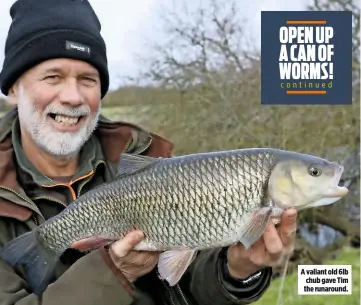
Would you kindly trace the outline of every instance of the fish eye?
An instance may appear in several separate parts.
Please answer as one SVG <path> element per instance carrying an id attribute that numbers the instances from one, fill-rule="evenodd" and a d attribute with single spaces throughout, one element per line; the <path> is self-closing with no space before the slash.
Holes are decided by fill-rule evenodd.
<path id="1" fill-rule="evenodd" d="M 309 169 L 309 174 L 312 176 L 316 177 L 321 175 L 322 171 L 320 169 L 313 166 L 312 165 Z"/>

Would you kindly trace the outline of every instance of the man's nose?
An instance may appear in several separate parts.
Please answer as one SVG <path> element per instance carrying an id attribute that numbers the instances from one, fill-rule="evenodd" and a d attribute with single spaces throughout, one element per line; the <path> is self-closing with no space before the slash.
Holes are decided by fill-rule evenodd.
<path id="1" fill-rule="evenodd" d="M 67 80 L 62 87 L 59 96 L 60 102 L 74 107 L 83 104 L 84 101 L 78 84 L 76 80 L 72 79 L 71 80 Z"/>

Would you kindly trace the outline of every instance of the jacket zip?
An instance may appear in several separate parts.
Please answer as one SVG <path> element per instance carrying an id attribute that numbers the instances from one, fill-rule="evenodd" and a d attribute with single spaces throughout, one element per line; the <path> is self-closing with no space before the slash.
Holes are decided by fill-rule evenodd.
<path id="1" fill-rule="evenodd" d="M 6 187 L 0 186 L 0 189 L 6 190 L 14 194 L 32 206 L 36 212 L 40 215 L 42 215 L 40 211 L 36 205 L 32 202 L 20 194 L 15 191 L 11 189 Z"/>
<path id="2" fill-rule="evenodd" d="M 62 202 L 50 197 L 42 196 L 37 196 L 39 197 L 34 197 L 34 199 L 32 200 L 36 201 L 34 200 L 38 200 L 40 199 L 54 202 L 59 204 L 63 206 L 63 207 L 67 207 L 67 205 Z"/>
<path id="3" fill-rule="evenodd" d="M 39 226 L 39 224 L 34 214 L 32 214 L 32 217 L 36 226 Z"/>
<path id="4" fill-rule="evenodd" d="M 63 206 L 63 207 L 67 207 L 67 205 L 60 201 L 50 197 L 42 196 L 37 196 L 39 197 L 34 197 L 34 200 L 38 200 L 40 199 L 54 202 L 59 204 Z M 78 194 L 78 198 L 82 187 L 88 182 L 91 177 L 88 177 L 84 184 L 84 181 L 80 188 Z M 98 165 L 102 163 L 104 163 L 104 161 L 98 161 L 95 166 L 94 172 L 94 174 L 96 170 Z"/>
<path id="5" fill-rule="evenodd" d="M 178 283 L 176 286 L 183 300 L 186 305 L 189 305 L 180 287 Z"/>
<path id="6" fill-rule="evenodd" d="M 166 289 L 167 290 L 170 297 L 170 302 L 171 300 L 172 305 L 176 305 L 173 297 L 172 288 L 163 281 L 160 277 L 158 270 L 156 270 L 156 273 L 159 279 L 162 283 L 163 285 Z M 176 284 L 176 286 L 175 286 L 177 290 L 181 296 L 184 303 L 181 305 L 189 305 L 189 304 L 182 291 L 179 285 L 180 284 Z"/>
<path id="7" fill-rule="evenodd" d="M 90 176 L 84 181 L 83 180 L 81 184 L 80 184 L 77 196 L 78 197 L 80 196 L 82 188 L 84 187 L 86 183 L 88 183 L 93 176 L 94 176 L 99 165 L 103 163 L 104 164 L 106 163 L 102 160 L 99 161 L 95 164 L 95 165 L 93 174 Z"/>
<path id="8" fill-rule="evenodd" d="M 183 304 L 185 305 L 189 305 L 189 304 L 184 295 L 178 283 L 176 286 L 175 286 L 177 290 L 182 298 Z M 172 305 L 175 305 L 174 298 L 173 300 L 173 295 L 171 291 L 171 288 L 162 281 L 162 282 L 164 286 L 167 290 L 169 294 Z"/>
<path id="9" fill-rule="evenodd" d="M 166 289 L 169 295 L 170 299 L 172 305 L 176 305 L 175 300 L 174 302 L 173 294 L 170 287 L 165 283 L 164 282 L 163 280 L 159 280 L 161 281 L 163 285 Z"/>

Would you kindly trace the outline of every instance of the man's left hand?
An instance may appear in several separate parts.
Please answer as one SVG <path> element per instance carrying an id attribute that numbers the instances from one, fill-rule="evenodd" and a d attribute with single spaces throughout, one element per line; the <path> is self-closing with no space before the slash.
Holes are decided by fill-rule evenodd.
<path id="1" fill-rule="evenodd" d="M 295 237 L 297 226 L 297 211 L 293 209 L 289 209 L 282 213 L 280 224 L 279 222 L 277 229 L 272 222 L 268 225 L 262 237 L 248 249 L 246 251 L 242 244 L 233 245 L 228 248 L 228 267 L 230 275 L 235 278 L 241 279 L 245 279 L 262 268 L 265 267 L 275 267 L 279 266 L 284 262 L 286 257 L 292 253 L 294 249 Z"/>

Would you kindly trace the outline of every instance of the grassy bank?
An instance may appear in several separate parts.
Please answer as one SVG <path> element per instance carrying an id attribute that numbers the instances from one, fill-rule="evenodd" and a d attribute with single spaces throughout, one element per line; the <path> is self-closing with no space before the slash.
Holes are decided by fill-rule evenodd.
<path id="1" fill-rule="evenodd" d="M 352 265 L 352 277 L 353 281 L 352 286 L 352 295 L 298 295 L 297 274 L 294 274 L 286 277 L 283 288 L 282 300 L 281 304 L 284 305 L 360 305 L 360 249 L 349 249 L 347 248 L 342 251 L 337 259 L 330 261 L 324 262 L 325 265 Z M 254 304 L 257 305 L 277 305 L 280 281 L 281 280 L 277 279 L 272 282 L 270 287 L 262 299 Z"/>

